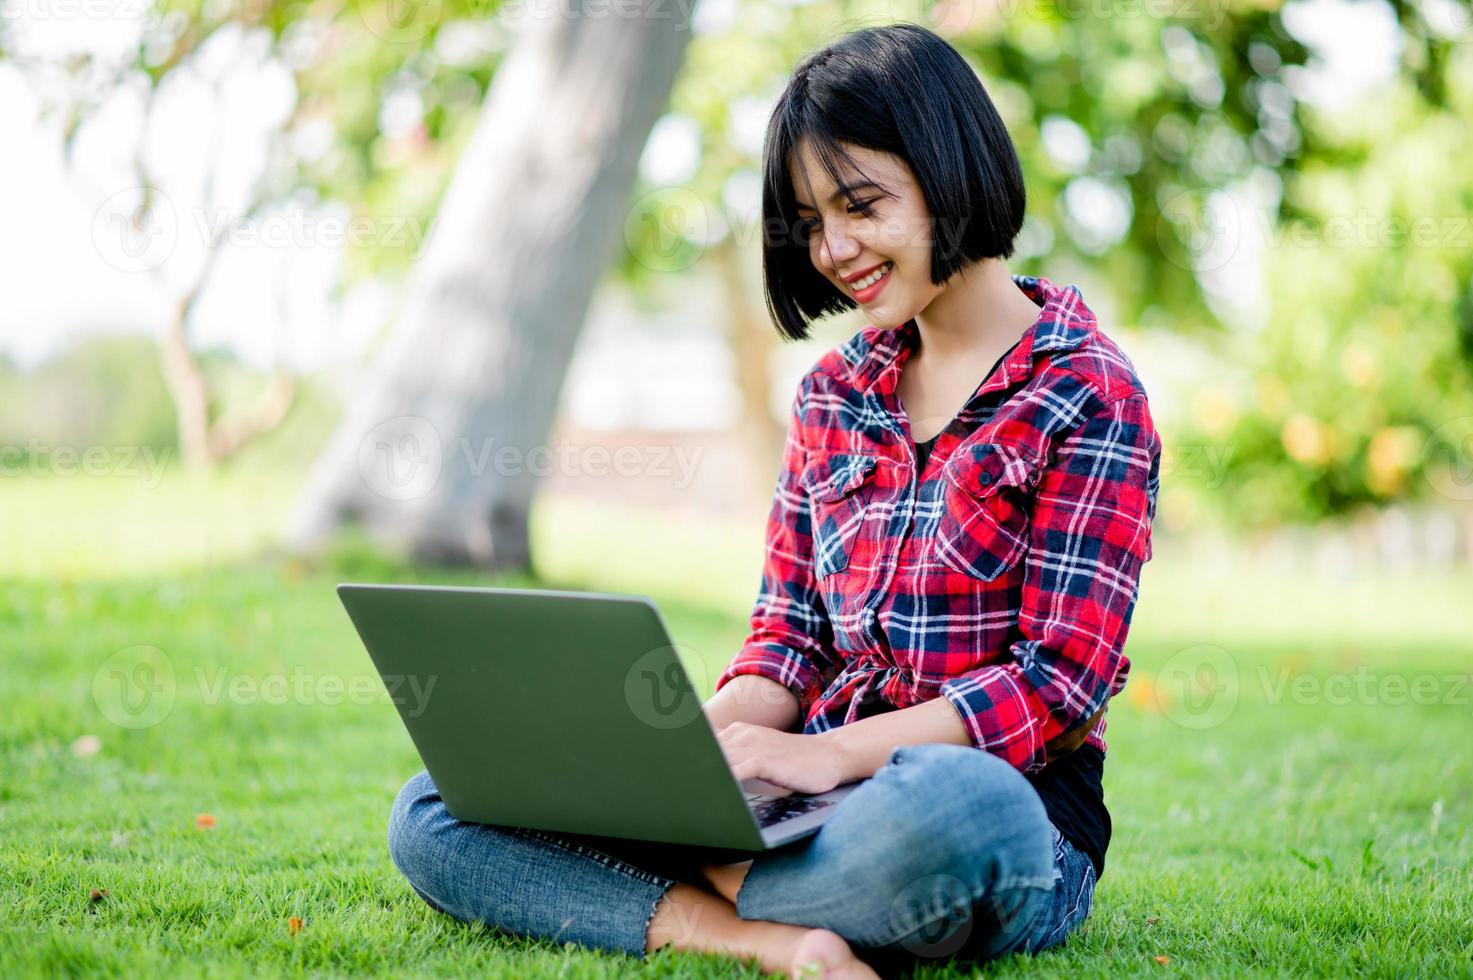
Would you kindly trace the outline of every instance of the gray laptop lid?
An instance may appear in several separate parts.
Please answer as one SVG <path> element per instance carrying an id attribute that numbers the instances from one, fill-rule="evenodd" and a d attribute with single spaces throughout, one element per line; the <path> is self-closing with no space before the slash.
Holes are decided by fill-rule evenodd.
<path id="1" fill-rule="evenodd" d="M 761 851 L 763 841 L 654 604 L 644 596 L 559 591 L 344 583 L 337 591 L 392 697 L 417 749 L 451 814 L 466 821 Z"/>

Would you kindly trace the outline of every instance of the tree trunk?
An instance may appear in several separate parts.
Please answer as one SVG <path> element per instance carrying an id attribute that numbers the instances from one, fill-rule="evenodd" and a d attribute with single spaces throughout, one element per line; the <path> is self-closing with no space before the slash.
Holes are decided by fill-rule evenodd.
<path id="1" fill-rule="evenodd" d="M 613 16 L 602 6 L 582 16 L 551 16 L 537 4 L 522 19 L 520 37 L 495 75 L 477 126 L 441 204 L 425 255 L 411 275 L 405 305 L 374 368 L 349 400 L 344 417 L 313 467 L 289 522 L 286 545 L 296 553 L 313 550 L 345 519 L 361 523 L 372 537 L 430 563 L 524 570 L 530 568 L 528 513 L 538 470 L 547 465 L 549 435 L 567 368 L 597 283 L 620 243 L 638 160 L 653 125 L 666 106 L 690 31 L 679 6 L 646 0 L 643 14 Z"/>

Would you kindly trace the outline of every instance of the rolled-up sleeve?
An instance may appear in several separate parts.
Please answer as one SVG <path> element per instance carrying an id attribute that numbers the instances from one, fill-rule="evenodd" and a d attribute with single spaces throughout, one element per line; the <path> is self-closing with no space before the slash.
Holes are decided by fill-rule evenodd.
<path id="1" fill-rule="evenodd" d="M 808 382 L 805 376 L 794 399 L 780 469 L 767 522 L 765 553 L 758 594 L 751 616 L 750 631 L 738 652 L 717 678 L 715 691 L 741 674 L 758 674 L 783 684 L 798 697 L 803 721 L 837 670 L 831 624 L 814 575 L 809 497 L 800 482 L 807 454 L 803 429 Z"/>
<path id="2" fill-rule="evenodd" d="M 1010 646 L 1008 659 L 946 679 L 940 690 L 955 706 L 976 746 L 999 756 L 1024 773 L 1038 770 L 1047 763 L 1046 743 L 1085 724 L 1124 683 L 1130 663 L 1123 653 L 1142 566 L 1151 556 L 1151 530 L 1159 482 L 1161 446 L 1144 394 L 1137 391 L 1106 404 L 1096 401 L 1082 422 L 1061 438 L 1038 479 L 1024 569 L 1019 622 L 1020 638 Z"/>

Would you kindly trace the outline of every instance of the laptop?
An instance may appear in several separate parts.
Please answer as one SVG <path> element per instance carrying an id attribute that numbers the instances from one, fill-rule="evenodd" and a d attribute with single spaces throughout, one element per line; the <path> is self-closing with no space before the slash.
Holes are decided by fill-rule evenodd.
<path id="1" fill-rule="evenodd" d="M 451 815 L 463 821 L 753 852 L 771 849 L 815 833 L 860 779 L 819 794 L 800 794 L 761 779 L 736 780 L 653 600 L 639 595 L 525 589 L 342 583 L 336 591 L 395 704 L 408 733 Z"/>

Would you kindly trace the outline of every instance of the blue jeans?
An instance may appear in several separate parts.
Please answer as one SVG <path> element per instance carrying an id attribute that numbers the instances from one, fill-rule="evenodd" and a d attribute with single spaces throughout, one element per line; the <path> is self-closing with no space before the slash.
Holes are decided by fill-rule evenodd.
<path id="1" fill-rule="evenodd" d="M 897 747 L 878 772 L 841 801 L 818 833 L 770 851 L 721 854 L 700 848 L 460 822 L 449 814 L 427 772 L 410 779 L 393 804 L 388 831 L 390 855 L 418 895 L 438 911 L 514 934 L 645 956 L 646 930 L 659 899 L 678 879 L 701 885 L 699 864 L 754 859 L 734 904 L 740 917 L 831 929 L 849 941 L 855 952 L 882 973 L 941 958 L 980 961 L 1015 952 L 1035 953 L 1059 944 L 1090 914 L 1095 882 L 1094 865 L 1048 821 L 1041 800 L 1026 779 L 1004 761 L 971 747 L 931 743 Z"/>

